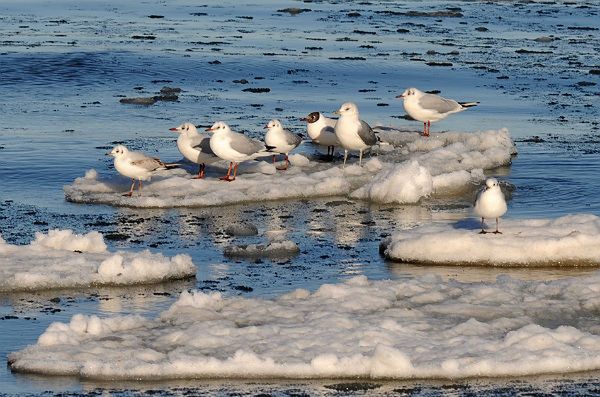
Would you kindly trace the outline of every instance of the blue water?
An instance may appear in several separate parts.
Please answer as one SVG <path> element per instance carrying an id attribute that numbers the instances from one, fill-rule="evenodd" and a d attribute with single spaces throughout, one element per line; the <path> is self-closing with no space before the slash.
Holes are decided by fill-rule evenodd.
<path id="1" fill-rule="evenodd" d="M 404 121 L 401 103 L 393 98 L 409 86 L 441 91 L 445 97 L 482 102 L 479 106 L 431 126 L 433 131 L 472 131 L 508 127 L 520 151 L 510 167 L 491 171 L 515 187 L 506 217 L 553 217 L 581 211 L 600 215 L 599 75 L 589 73 L 600 68 L 600 5 L 591 1 L 529 3 L 452 1 L 290 2 L 227 0 L 206 5 L 184 0 L 167 2 L 59 1 L 55 2 L 10 0 L 0 3 L 0 233 L 9 243 L 29 243 L 35 232 L 56 228 L 126 234 L 127 240 L 107 240 L 111 249 L 151 249 L 169 254 L 188 252 L 199 267 L 198 280 L 149 287 L 0 295 L 0 316 L 11 315 L 18 319 L 0 320 L 0 358 L 33 342 L 52 321 L 66 321 L 75 313 L 121 314 L 136 313 L 152 316 L 169 306 L 185 288 L 217 289 L 227 294 L 269 297 L 300 287 L 311 289 L 361 273 L 375 279 L 406 277 L 432 272 L 448 277 L 494 278 L 499 270 L 412 267 L 385 262 L 378 254 L 378 242 L 398 228 L 424 222 L 452 220 L 470 216 L 469 206 L 425 201 L 420 206 L 380 206 L 339 198 L 267 203 L 212 209 L 139 210 L 94 205 L 76 205 L 65 201 L 62 187 L 92 168 L 105 175 L 115 172 L 104 153 L 118 141 L 170 161 L 180 159 L 170 128 L 188 120 L 203 126 L 221 119 L 252 136 L 260 137 L 266 120 L 279 117 L 293 131 L 305 130 L 298 118 L 318 109 L 329 113 L 350 99 L 358 104 L 363 118 L 374 124 L 421 128 L 420 123 Z M 239 219 L 250 221 L 263 231 L 283 227 L 302 250 L 298 256 L 275 261 L 237 261 L 223 257 L 222 248 L 234 240 L 223 233 L 224 227 Z M 145 388 L 134 383 L 117 385 L 15 374 L 0 366 L 0 391 L 9 394 Z M 310 394 L 337 393 L 319 383 L 264 383 L 264 387 L 232 382 L 189 382 L 184 385 L 210 394 L 257 393 L 288 394 L 297 389 Z M 494 394 L 507 390 L 586 390 L 587 378 L 574 376 L 475 382 L 471 391 Z M 153 97 L 164 85 L 183 89 L 177 102 L 160 101 L 150 107 L 118 103 L 124 97 Z M 534 273 L 518 270 L 501 270 L 516 277 L 550 278 L 584 274 L 590 270 L 542 269 Z M 384 386 L 385 390 L 420 387 L 424 395 L 437 395 L 445 384 L 426 382 Z M 409 11 L 445 11 L 459 7 L 462 17 L 416 17 L 398 14 Z M 289 7 L 311 9 L 296 15 L 277 11 Z M 243 92 L 244 88 L 270 88 L 268 93 Z M 558 38 L 547 43 L 533 40 L 543 36 Z M 453 66 L 428 66 L 428 62 L 448 62 Z M 173 389 L 173 383 L 147 386 Z M 527 142 L 537 135 L 542 142 Z"/>

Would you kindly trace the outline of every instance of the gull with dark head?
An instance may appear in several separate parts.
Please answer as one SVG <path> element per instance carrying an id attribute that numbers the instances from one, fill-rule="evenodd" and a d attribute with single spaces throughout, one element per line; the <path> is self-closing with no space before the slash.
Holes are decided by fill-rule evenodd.
<path id="1" fill-rule="evenodd" d="M 289 152 L 299 146 L 303 139 L 298 135 L 293 133 L 288 130 L 283 128 L 281 123 L 279 120 L 273 119 L 264 127 L 267 131 L 265 135 L 265 144 L 270 147 L 272 147 L 270 151 L 275 153 L 284 154 L 285 156 L 285 166 L 277 169 L 284 170 L 288 169 L 289 163 L 288 156 Z M 275 155 L 273 155 L 273 163 L 275 163 Z"/>
<path id="2" fill-rule="evenodd" d="M 498 234 L 502 234 L 498 229 L 499 218 L 507 212 L 507 206 L 504 195 L 502 192 L 498 182 L 495 178 L 488 178 L 486 181 L 486 187 L 479 193 L 474 207 L 474 211 L 477 216 L 481 217 L 481 229 L 480 234 L 485 234 L 486 233 L 484 226 L 484 219 L 489 219 L 496 218 L 496 229 L 493 233 Z"/>
<path id="3" fill-rule="evenodd" d="M 363 151 L 377 143 L 377 137 L 369 125 L 360 119 L 358 108 L 354 103 L 348 102 L 343 104 L 335 113 L 341 115 L 335 125 L 334 130 L 338 140 L 345 151 L 344 158 L 344 166 L 345 166 L 349 150 L 359 150 L 359 165 L 362 165 L 362 157 Z"/>
<path id="4" fill-rule="evenodd" d="M 207 134 L 199 134 L 195 125 L 188 122 L 186 122 L 177 127 L 171 128 L 169 130 L 180 134 L 177 140 L 177 145 L 180 152 L 186 159 L 199 165 L 198 173 L 195 179 L 205 178 L 205 165 L 221 160 L 215 155 L 210 146 L 210 136 Z"/>
<path id="5" fill-rule="evenodd" d="M 139 181 L 138 190 L 142 191 L 142 180 L 149 180 L 156 171 L 172 168 L 177 166 L 177 164 L 168 164 L 163 162 L 159 159 L 150 157 L 140 152 L 131 151 L 123 145 L 116 145 L 111 151 L 105 154 L 114 157 L 114 165 L 116 170 L 122 175 L 132 179 L 132 184 L 130 190 L 123 196 L 132 196 L 136 179 Z"/>
<path id="6" fill-rule="evenodd" d="M 327 156 L 333 157 L 335 146 L 340 146 L 340 144 L 335 133 L 334 128 L 337 120 L 325 116 L 319 112 L 312 112 L 307 117 L 300 119 L 307 122 L 307 133 L 314 143 L 318 145 L 327 147 Z"/>
<path id="7" fill-rule="evenodd" d="M 266 153 L 270 148 L 265 146 L 262 142 L 252 139 L 240 133 L 232 131 L 225 122 L 219 121 L 214 123 L 211 127 L 206 130 L 212 133 L 210 140 L 210 146 L 213 152 L 220 158 L 231 162 L 226 176 L 219 178 L 225 181 L 232 181 L 236 178 L 238 163 L 241 162 L 254 159 Z M 233 167 L 233 176 L 230 175 Z"/>
<path id="8" fill-rule="evenodd" d="M 430 136 L 430 126 L 431 122 L 435 122 L 441 120 L 454 113 L 460 112 L 476 105 L 480 102 L 458 102 L 454 100 L 444 98 L 438 95 L 426 93 L 414 88 L 408 88 L 400 95 L 396 97 L 404 100 L 403 106 L 407 114 L 412 118 L 424 123 L 424 127 L 423 136 Z"/>

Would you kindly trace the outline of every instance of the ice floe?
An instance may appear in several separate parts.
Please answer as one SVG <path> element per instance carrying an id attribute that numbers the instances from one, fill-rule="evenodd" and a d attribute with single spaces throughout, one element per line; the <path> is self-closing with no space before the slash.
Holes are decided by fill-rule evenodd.
<path id="1" fill-rule="evenodd" d="M 554 219 L 501 219 L 500 224 L 501 234 L 479 234 L 480 226 L 479 220 L 466 220 L 451 224 L 431 224 L 397 232 L 384 240 L 381 244 L 381 252 L 390 259 L 404 262 L 436 264 L 458 264 L 504 266 L 571 266 L 600 265 L 600 218 L 590 214 L 569 215 Z"/>
<path id="2" fill-rule="evenodd" d="M 118 285 L 152 283 L 173 279 L 192 277 L 196 274 L 196 269 L 189 255 L 180 254 L 170 258 L 158 253 L 152 253 L 147 250 L 139 252 L 109 252 L 102 235 L 95 231 L 82 235 L 77 235 L 71 230 L 50 230 L 48 234 L 36 233 L 35 240 L 27 245 L 13 245 L 6 242 L 0 237 L 0 292 L 60 288 L 86 287 L 94 285 Z"/>
<path id="3" fill-rule="evenodd" d="M 345 196 L 383 203 L 415 203 L 427 196 L 453 194 L 472 190 L 474 185 L 484 179 L 483 171 L 510 164 L 512 155 L 516 153 L 515 147 L 506 129 L 469 133 L 453 133 L 435 134 L 426 138 L 414 133 L 379 127 L 378 131 L 384 143 L 374 150 L 377 154 L 360 167 L 355 164 L 343 168 L 340 164 L 323 163 L 311 160 L 300 154 L 290 156 L 291 167 L 286 172 L 277 172 L 273 165 L 265 161 L 249 162 L 242 165 L 234 182 L 226 183 L 210 177 L 202 180 L 192 179 L 183 169 L 161 173 L 143 188 L 142 193 L 129 197 L 120 196 L 130 184 L 121 179 L 104 179 L 94 170 L 90 170 L 71 184 L 64 187 L 66 199 L 73 202 L 86 203 L 100 203 L 118 206 L 143 207 L 202 207 L 271 200 L 294 199 L 329 196 Z"/>
<path id="4" fill-rule="evenodd" d="M 268 258 L 283 257 L 288 257 L 293 256 L 299 253 L 299 247 L 295 242 L 288 240 L 283 240 L 279 241 L 271 241 L 266 244 L 256 244 L 230 245 L 224 248 L 224 256 L 235 257 L 258 258 L 266 257 Z"/>
<path id="5" fill-rule="evenodd" d="M 399 280 L 371 281 L 363 276 L 354 277 L 341 284 L 324 284 L 315 292 L 299 289 L 274 299 L 252 299 L 237 297 L 225 297 L 220 293 L 184 292 L 172 306 L 154 319 L 132 316 L 101 318 L 94 315 L 75 314 L 69 323 L 56 322 L 50 325 L 35 344 L 9 354 L 8 360 L 12 370 L 57 375 L 73 375 L 82 377 L 142 379 L 227 377 L 234 378 L 270 377 L 305 378 L 355 377 L 374 378 L 451 378 L 481 376 L 515 376 L 548 373 L 560 373 L 600 369 L 600 326 L 596 318 L 600 305 L 600 271 L 591 276 L 539 281 L 515 280 L 503 274 L 491 282 L 460 282 L 431 275 Z"/>

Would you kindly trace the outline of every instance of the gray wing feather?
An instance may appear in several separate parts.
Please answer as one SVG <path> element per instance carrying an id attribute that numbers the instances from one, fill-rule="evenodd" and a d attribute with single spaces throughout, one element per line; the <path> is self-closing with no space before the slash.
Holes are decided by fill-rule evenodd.
<path id="1" fill-rule="evenodd" d="M 419 100 L 419 105 L 425 109 L 433 110 L 439 113 L 446 113 L 451 111 L 455 111 L 461 108 L 460 104 L 453 100 L 444 98 L 436 95 L 428 94 L 424 94 Z"/>
<path id="2" fill-rule="evenodd" d="M 210 146 L 210 137 L 208 136 L 199 135 L 198 137 L 194 137 L 191 141 L 191 145 L 195 148 L 200 150 L 202 153 L 215 155 Z"/>
<path id="3" fill-rule="evenodd" d="M 158 159 L 146 157 L 141 159 L 131 161 L 131 164 L 145 169 L 148 171 L 153 171 L 164 167 L 164 163 Z"/>
<path id="4" fill-rule="evenodd" d="M 293 133 L 288 130 L 284 130 L 285 134 L 285 139 L 287 144 L 292 145 L 295 147 L 299 146 L 302 140 L 303 139 L 299 136 Z"/>
<path id="5" fill-rule="evenodd" d="M 360 120 L 361 125 L 358 131 L 358 134 L 363 141 L 366 145 L 373 145 L 377 143 L 377 138 L 371 127 L 365 122 L 362 120 Z"/>
<path id="6" fill-rule="evenodd" d="M 236 133 L 232 136 L 230 144 L 232 148 L 238 152 L 249 156 L 258 152 L 265 149 L 265 145 L 260 142 L 252 139 L 240 133 Z"/>

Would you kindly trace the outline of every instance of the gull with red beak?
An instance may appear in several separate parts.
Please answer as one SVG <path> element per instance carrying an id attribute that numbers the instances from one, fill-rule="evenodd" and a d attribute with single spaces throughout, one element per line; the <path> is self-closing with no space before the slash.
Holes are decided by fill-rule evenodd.
<path id="1" fill-rule="evenodd" d="M 210 136 L 207 134 L 199 134 L 195 125 L 188 122 L 186 122 L 177 127 L 170 128 L 170 130 L 179 134 L 177 141 L 177 146 L 182 155 L 188 160 L 199 165 L 198 174 L 193 179 L 200 179 L 205 177 L 205 165 L 221 160 L 215 155 L 210 146 Z"/>
<path id="2" fill-rule="evenodd" d="M 289 152 L 299 146 L 303 139 L 298 135 L 293 133 L 288 130 L 283 128 L 281 123 L 279 120 L 273 119 L 264 127 L 267 131 L 265 135 L 265 145 L 272 147 L 271 151 L 275 153 L 284 154 L 285 156 L 285 167 L 278 167 L 279 170 L 285 170 L 288 168 L 289 164 L 288 156 Z M 275 163 L 275 155 L 273 155 L 273 163 Z"/>
<path id="3" fill-rule="evenodd" d="M 211 127 L 206 130 L 212 133 L 210 140 L 210 147 L 214 154 L 220 158 L 230 162 L 227 174 L 219 179 L 226 181 L 232 181 L 236 178 L 238 163 L 241 162 L 254 159 L 261 156 L 272 148 L 266 147 L 262 142 L 252 139 L 240 133 L 232 131 L 228 125 L 224 122 L 218 121 Z M 230 175 L 233 168 L 233 176 Z"/>
<path id="4" fill-rule="evenodd" d="M 454 100 L 444 98 L 438 95 L 426 93 L 414 88 L 408 88 L 400 95 L 396 97 L 404 100 L 403 106 L 407 114 L 414 119 L 424 123 L 424 127 L 423 136 L 430 136 L 430 126 L 431 122 L 435 122 L 446 118 L 449 114 L 460 112 L 476 105 L 480 102 L 458 102 Z"/>

